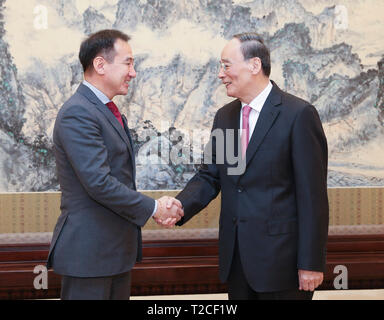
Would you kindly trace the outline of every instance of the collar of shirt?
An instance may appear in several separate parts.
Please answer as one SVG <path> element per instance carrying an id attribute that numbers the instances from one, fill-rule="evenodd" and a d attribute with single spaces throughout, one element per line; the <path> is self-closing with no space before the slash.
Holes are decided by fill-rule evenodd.
<path id="1" fill-rule="evenodd" d="M 250 140 L 253 134 L 260 113 L 266 100 L 268 97 L 273 87 L 270 81 L 267 86 L 258 96 L 253 99 L 249 105 L 251 107 L 251 111 L 249 115 L 249 140 Z M 242 128 L 242 116 L 243 108 L 246 104 L 242 102 L 242 108 L 240 114 L 240 124 L 239 128 Z"/>
<path id="2" fill-rule="evenodd" d="M 273 87 L 271 82 L 269 80 L 269 82 L 265 89 L 248 104 L 251 108 L 259 113 L 260 113 L 263 106 Z M 241 102 L 242 106 L 242 108 L 247 104 L 243 102 Z"/>
<path id="3" fill-rule="evenodd" d="M 94 86 L 85 80 L 83 80 L 83 84 L 89 88 L 103 104 L 106 104 L 111 101 L 106 95 Z"/>

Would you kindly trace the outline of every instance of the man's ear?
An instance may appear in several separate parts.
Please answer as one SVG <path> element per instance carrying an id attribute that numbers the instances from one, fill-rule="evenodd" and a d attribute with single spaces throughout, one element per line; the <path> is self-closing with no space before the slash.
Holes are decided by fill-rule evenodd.
<path id="1" fill-rule="evenodd" d="M 252 74 L 257 74 L 261 71 L 262 67 L 261 59 L 259 57 L 255 57 L 251 59 L 252 70 Z"/>
<path id="2" fill-rule="evenodd" d="M 93 65 L 95 72 L 101 75 L 105 74 L 105 66 L 106 62 L 104 58 L 100 56 L 97 56 L 93 61 Z"/>

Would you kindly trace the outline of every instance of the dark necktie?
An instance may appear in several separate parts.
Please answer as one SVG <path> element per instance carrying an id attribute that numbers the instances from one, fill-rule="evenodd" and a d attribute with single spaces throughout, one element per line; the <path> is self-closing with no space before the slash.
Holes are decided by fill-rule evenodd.
<path id="1" fill-rule="evenodd" d="M 113 101 L 111 101 L 106 104 L 107 106 L 119 122 L 122 126 L 124 129 L 124 123 L 123 125 L 122 117 L 117 107 Z"/>

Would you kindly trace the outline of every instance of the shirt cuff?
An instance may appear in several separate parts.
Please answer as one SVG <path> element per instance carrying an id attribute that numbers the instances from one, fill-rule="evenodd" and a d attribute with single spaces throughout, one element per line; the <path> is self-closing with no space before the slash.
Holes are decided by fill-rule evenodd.
<path id="1" fill-rule="evenodd" d="M 152 213 L 151 217 L 153 217 L 157 210 L 158 204 L 156 199 L 155 201 L 155 205 L 153 213 Z"/>

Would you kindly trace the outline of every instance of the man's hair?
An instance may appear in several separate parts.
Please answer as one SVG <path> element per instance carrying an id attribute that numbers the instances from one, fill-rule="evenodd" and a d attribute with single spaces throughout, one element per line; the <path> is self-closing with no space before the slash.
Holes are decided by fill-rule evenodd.
<path id="1" fill-rule="evenodd" d="M 79 58 L 83 68 L 84 72 L 93 65 L 93 59 L 100 55 L 105 58 L 108 62 L 112 62 L 114 60 L 116 53 L 114 49 L 115 40 L 120 39 L 126 42 L 130 40 L 129 36 L 117 30 L 101 30 L 91 35 L 81 43 L 79 54 Z"/>
<path id="2" fill-rule="evenodd" d="M 237 34 L 232 37 L 239 40 L 241 44 L 241 50 L 245 60 L 255 57 L 257 57 L 261 59 L 263 73 L 267 76 L 269 76 L 271 71 L 270 52 L 266 45 L 265 45 L 263 40 L 261 36 L 254 32 L 247 32 L 245 33 Z"/>

